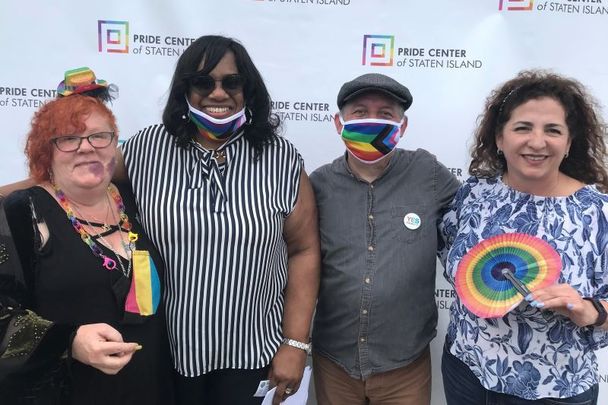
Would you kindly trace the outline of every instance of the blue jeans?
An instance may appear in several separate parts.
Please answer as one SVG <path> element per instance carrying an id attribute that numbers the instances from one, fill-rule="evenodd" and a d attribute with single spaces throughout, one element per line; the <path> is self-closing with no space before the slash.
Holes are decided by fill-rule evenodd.
<path id="1" fill-rule="evenodd" d="M 573 405 L 597 405 L 597 401 L 599 389 L 598 383 L 585 392 L 576 396 L 568 398 L 545 398 L 537 400 L 526 400 L 516 396 L 491 391 L 482 386 L 478 379 L 467 365 L 454 356 L 444 347 L 441 366 L 443 379 L 443 383 L 446 400 L 447 405 L 564 405 L 568 404 Z"/>

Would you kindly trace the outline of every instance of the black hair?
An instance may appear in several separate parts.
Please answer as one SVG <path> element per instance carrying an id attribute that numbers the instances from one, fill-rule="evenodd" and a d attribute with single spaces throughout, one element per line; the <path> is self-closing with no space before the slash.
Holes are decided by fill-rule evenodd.
<path id="1" fill-rule="evenodd" d="M 162 116 L 163 122 L 169 133 L 176 138 L 178 146 L 185 147 L 198 132 L 196 126 L 187 118 L 189 110 L 185 98 L 189 91 L 188 77 L 195 73 L 207 74 L 212 71 L 228 51 L 234 54 L 238 72 L 244 79 L 243 93 L 249 122 L 244 127 L 244 138 L 251 143 L 258 154 L 263 150 L 264 146 L 273 140 L 278 134 L 280 123 L 279 117 L 271 112 L 271 99 L 260 73 L 257 69 L 243 45 L 231 38 L 213 35 L 199 37 L 182 54 L 178 60 L 172 81 L 168 100 Z M 199 66 L 204 59 L 204 67 L 199 72 Z"/>

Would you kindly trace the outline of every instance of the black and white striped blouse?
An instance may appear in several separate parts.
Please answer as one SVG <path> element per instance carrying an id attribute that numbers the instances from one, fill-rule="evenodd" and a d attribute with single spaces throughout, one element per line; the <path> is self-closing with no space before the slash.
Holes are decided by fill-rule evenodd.
<path id="1" fill-rule="evenodd" d="M 181 375 L 195 376 L 221 368 L 246 369 L 260 368 L 269 364 L 282 340 L 281 325 L 287 276 L 287 248 L 282 234 L 284 219 L 295 207 L 303 161 L 293 145 L 280 137 L 267 146 L 256 161 L 254 148 L 239 133 L 221 147 L 226 153 L 225 163 L 218 165 L 212 153 L 193 142 L 186 148 L 178 147 L 162 125 L 154 125 L 143 130 L 123 144 L 125 163 L 136 197 L 142 224 L 164 258 L 167 270 L 166 310 L 169 334 L 176 368 Z"/>

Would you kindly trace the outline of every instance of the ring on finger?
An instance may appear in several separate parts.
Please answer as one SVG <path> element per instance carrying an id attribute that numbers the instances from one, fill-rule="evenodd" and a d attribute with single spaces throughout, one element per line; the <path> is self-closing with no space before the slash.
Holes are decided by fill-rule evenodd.
<path id="1" fill-rule="evenodd" d="M 287 387 L 284 392 L 285 392 L 286 395 L 291 395 L 293 391 L 293 389 L 289 387 Z"/>

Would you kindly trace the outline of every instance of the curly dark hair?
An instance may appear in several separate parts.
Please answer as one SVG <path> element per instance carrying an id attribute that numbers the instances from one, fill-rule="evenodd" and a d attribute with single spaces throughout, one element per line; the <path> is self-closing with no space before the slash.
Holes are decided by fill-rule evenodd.
<path id="1" fill-rule="evenodd" d="M 529 100 L 549 97 L 559 102 L 565 110 L 566 120 L 571 140 L 571 145 L 568 156 L 562 161 L 559 170 L 563 173 L 586 184 L 594 184 L 603 192 L 608 192 L 608 176 L 604 162 L 606 158 L 606 147 L 604 141 L 606 134 L 606 124 L 601 117 L 599 104 L 587 91 L 583 85 L 576 80 L 542 70 L 529 70 L 520 72 L 515 78 L 508 81 L 492 92 L 486 101 L 484 112 L 478 117 L 478 125 L 475 131 L 475 143 L 471 150 L 472 161 L 469 167 L 469 173 L 474 176 L 488 178 L 498 176 L 506 170 L 506 161 L 503 154 L 499 156 L 495 138 L 501 134 L 514 109 Z"/>
<path id="2" fill-rule="evenodd" d="M 198 132 L 196 127 L 190 120 L 184 119 L 189 112 L 185 97 L 189 90 L 188 77 L 194 73 L 209 74 L 228 51 L 234 54 L 238 71 L 245 81 L 243 90 L 245 105 L 251 114 L 244 130 L 244 136 L 252 145 L 258 154 L 263 150 L 264 146 L 273 140 L 278 134 L 280 123 L 279 117 L 271 112 L 271 99 L 260 73 L 257 69 L 243 45 L 231 38 L 220 36 L 211 35 L 200 37 L 189 46 L 182 54 L 178 60 L 172 81 L 167 104 L 163 113 L 163 122 L 169 133 L 176 138 L 178 146 L 185 147 Z M 199 64 L 205 60 L 203 69 L 199 71 Z"/>

